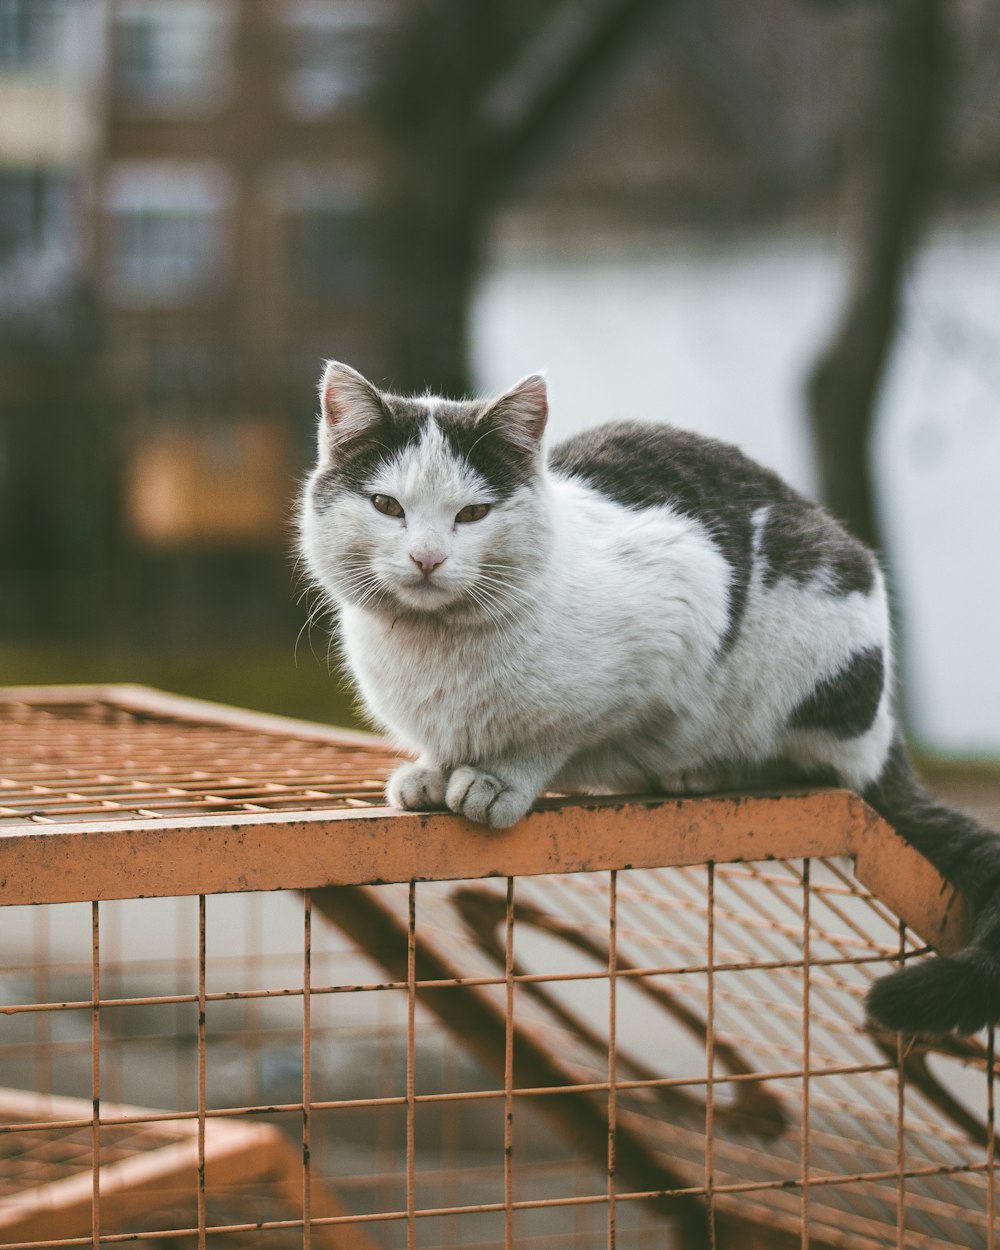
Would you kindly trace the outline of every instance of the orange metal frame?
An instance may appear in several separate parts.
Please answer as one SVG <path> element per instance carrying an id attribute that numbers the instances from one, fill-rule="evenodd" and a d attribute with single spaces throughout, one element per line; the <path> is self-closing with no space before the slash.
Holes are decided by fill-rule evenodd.
<path id="1" fill-rule="evenodd" d="M 94 1136 L 92 1176 L 77 1180 L 79 1214 L 90 1205 L 91 1236 L 66 1230 L 60 1245 L 96 1245 L 123 1239 L 100 1228 L 101 1195 L 116 1192 L 101 1159 L 101 1135 L 126 1124 L 181 1126 L 198 1194 L 198 1226 L 169 1232 L 204 1247 L 209 1236 L 251 1237 L 262 1225 L 211 1226 L 205 1178 L 216 1144 L 235 1129 L 264 1134 L 282 1200 L 301 1194 L 302 1220 L 270 1219 L 267 1229 L 299 1228 L 304 1246 L 403 1245 L 386 1230 L 401 1227 L 407 1248 L 422 1245 L 420 1225 L 493 1213 L 503 1221 L 503 1247 L 517 1245 L 517 1221 L 533 1213 L 604 1206 L 609 1250 L 626 1209 L 643 1205 L 675 1225 L 680 1245 L 756 1250 L 967 1247 L 933 1232 L 966 1211 L 985 1250 L 995 1247 L 993 1041 L 911 1046 L 864 1030 L 858 999 L 877 968 L 914 954 L 906 930 L 940 951 L 956 949 L 968 938 L 965 906 L 938 874 L 854 794 L 839 790 L 676 797 L 546 798 L 514 829 L 498 834 L 444 813 L 404 813 L 384 807 L 382 784 L 397 757 L 377 738 L 126 686 L 0 690 L 0 905 L 89 903 L 92 917 L 92 999 L 39 1001 L 1 1008 L 6 1014 L 87 1011 L 92 1014 L 93 1104 L 53 1105 L 52 1132 L 88 1124 Z M 101 1101 L 101 1011 L 184 1002 L 198 1008 L 198 1106 L 187 1112 L 150 1112 Z M 206 1008 L 269 999 L 301 1001 L 302 1094 L 297 1102 L 214 1107 L 205 1094 Z M 100 912 L 105 900 L 198 896 L 198 988 L 182 994 L 109 997 L 101 982 Z M 206 970 L 206 895 L 257 891 L 300 891 L 304 922 L 301 979 L 278 988 L 210 991 Z M 311 1079 L 314 1005 L 342 993 L 402 996 L 406 1006 L 404 1086 L 379 1096 L 319 1097 Z M 319 1113 L 396 1109 L 405 1116 L 405 1204 L 351 1214 L 309 1165 L 312 1122 Z M 469 1101 L 503 1105 L 503 1201 L 418 1201 L 419 1112 L 457 1110 Z M 513 1124 L 525 1104 L 536 1106 L 578 1154 L 606 1171 L 604 1191 L 516 1198 Z M 497 1082 L 489 1088 L 421 1093 L 416 1080 L 417 1040 L 433 1020 Z M 645 1039 L 623 1036 L 618 1000 L 636 990 L 666 1024 L 705 1050 L 701 1074 L 665 1071 Z M 390 979 L 318 984 L 312 974 L 313 917 L 325 918 Z M 937 1070 L 940 1057 L 984 1071 L 985 1118 L 969 1107 Z M 536 972 L 514 932 L 555 942 L 587 966 Z M 288 1114 L 301 1118 L 302 1164 L 288 1161 L 288 1138 L 245 1117 Z M 602 1028 L 583 1009 L 588 985 L 605 987 L 608 1014 Z M 28 1250 L 54 1243 L 48 1225 L 28 1223 L 13 1243 Z M 33 1128 L 15 1115 L 0 1131 L 0 1146 Z"/>
<path id="2" fill-rule="evenodd" d="M 849 856 L 855 860 L 857 876 L 929 944 L 943 952 L 960 948 L 969 937 L 963 904 L 939 874 L 855 794 L 837 789 L 688 798 L 647 797 L 548 799 L 510 831 L 493 832 L 449 814 L 406 813 L 379 806 L 247 813 L 234 808 L 221 816 L 140 815 L 108 820 L 99 806 L 83 820 L 30 820 L 3 830 L 0 843 L 0 898 L 6 904 L 106 899 L 433 880 L 452 880 L 803 857 Z M 191 724 L 212 724 L 368 751 L 371 775 L 380 786 L 395 758 L 376 737 L 263 714 L 250 713 L 136 687 L 70 687 L 0 690 L 0 703 L 56 707 L 69 701 L 97 702 Z"/>

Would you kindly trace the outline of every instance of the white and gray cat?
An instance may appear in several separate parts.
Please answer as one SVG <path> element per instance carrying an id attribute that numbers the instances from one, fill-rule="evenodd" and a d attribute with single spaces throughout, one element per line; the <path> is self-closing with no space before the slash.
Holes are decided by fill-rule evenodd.
<path id="1" fill-rule="evenodd" d="M 544 788 L 613 792 L 701 792 L 793 777 L 842 784 L 857 791 L 969 898 L 976 913 L 974 941 L 955 956 L 923 959 L 877 982 L 867 1003 L 873 1016 L 888 1027 L 914 1032 L 972 1031 L 1000 1018 L 1000 836 L 928 797 L 913 776 L 892 709 L 889 624 L 884 579 L 874 556 L 821 509 L 733 447 L 661 424 L 615 423 L 587 431 L 543 454 L 547 401 L 544 380 L 533 375 L 492 401 L 387 395 L 346 365 L 331 362 L 322 377 L 318 461 L 304 492 L 300 516 L 301 552 L 314 579 L 338 610 L 342 649 L 372 718 L 418 758 L 395 771 L 386 789 L 390 804 L 411 809 L 447 808 L 498 829 L 516 823 Z"/>

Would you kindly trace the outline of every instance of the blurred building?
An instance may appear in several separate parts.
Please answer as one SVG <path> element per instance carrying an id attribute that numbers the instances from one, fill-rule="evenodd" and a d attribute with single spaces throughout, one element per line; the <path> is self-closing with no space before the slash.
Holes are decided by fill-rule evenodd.
<path id="1" fill-rule="evenodd" d="M 92 270 L 106 316 L 107 362 L 116 396 L 131 415 L 125 503 L 135 534 L 149 544 L 212 542 L 283 546 L 287 541 L 287 504 L 301 456 L 294 416 L 312 412 L 311 384 L 332 341 L 360 353 L 370 336 L 365 257 L 359 242 L 372 175 L 363 116 L 359 108 L 380 7 L 365 0 L 287 0 L 282 4 L 215 0 L 112 0 L 106 10 L 108 89 L 97 197 Z"/>
<path id="2" fill-rule="evenodd" d="M 86 180 L 100 148 L 100 10 L 87 0 L 4 0 L 0 5 L 0 299 L 4 317 L 37 312 L 81 262 L 84 215 L 80 210 Z"/>
<path id="3" fill-rule="evenodd" d="M 0 619 L 17 623 L 50 611 L 53 568 L 78 569 L 97 542 L 94 518 L 75 475 L 92 468 L 88 448 L 90 369 L 84 293 L 94 176 L 101 149 L 101 10 L 92 0 L 0 0 L 0 413 Z"/>
<path id="4" fill-rule="evenodd" d="M 70 594 L 81 569 L 123 563 L 139 599 L 177 581 L 175 565 L 206 552 L 211 582 L 221 562 L 262 556 L 272 569 L 284 568 L 289 544 L 289 506 L 311 432 L 314 381 L 332 342 L 347 357 L 364 359 L 373 315 L 362 235 L 372 176 L 369 139 L 359 102 L 368 87 L 373 43 L 383 10 L 367 0 L 0 0 L 0 351 L 6 364 L 1 381 L 0 514 L 4 523 L 0 623 L 26 626 L 45 600 Z M 88 553 L 80 552 L 79 525 L 53 514 L 53 499 L 76 499 L 113 513 L 97 522 Z M 50 490 L 53 473 L 67 477 L 64 490 Z M 80 424 L 92 434 L 80 459 Z"/>
<path id="5" fill-rule="evenodd" d="M 315 383 L 322 358 L 334 353 L 381 378 L 380 323 L 369 232 L 381 161 L 368 99 L 399 8 L 383 0 L 0 0 L 0 629 L 67 623 L 99 601 L 136 604 L 156 616 L 170 603 L 207 603 L 226 581 L 261 587 L 248 611 L 286 598 L 290 500 L 309 454 Z M 829 214 L 853 136 L 873 6 L 810 4 L 798 0 L 677 0 L 662 13 L 499 203 L 495 224 L 557 254 L 567 235 L 599 241 L 656 223 L 710 231 L 790 212 Z M 959 84 L 954 162 L 961 181 L 994 197 L 1000 136 L 997 81 L 990 57 L 977 56 Z M 967 50 L 1000 46 L 995 4 L 972 0 L 959 7 Z"/>

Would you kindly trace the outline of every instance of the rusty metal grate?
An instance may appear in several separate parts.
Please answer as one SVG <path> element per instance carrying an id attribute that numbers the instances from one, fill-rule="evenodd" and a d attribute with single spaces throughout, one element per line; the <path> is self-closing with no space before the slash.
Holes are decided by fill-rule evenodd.
<path id="1" fill-rule="evenodd" d="M 34 740 L 7 735 L 4 754 L 68 774 L 75 794 L 113 758 L 131 760 L 145 729 L 162 730 L 174 756 L 206 771 L 242 744 L 271 779 L 302 753 L 323 753 L 326 781 L 282 810 L 132 807 L 65 813 L 63 791 L 38 800 L 45 824 L 22 813 L 0 833 L 0 997 L 3 1083 L 75 1099 L 45 1116 L 0 1115 L 0 1158 L 32 1157 L 0 1193 L 0 1228 L 12 1191 L 73 1171 L 86 1191 L 85 1227 L 56 1233 L 43 1219 L 0 1246 L 94 1245 L 386 1247 L 617 1247 L 629 1250 L 877 1250 L 996 1250 L 993 1036 L 910 1046 L 866 1028 L 861 1001 L 870 980 L 934 943 L 945 949 L 962 941 L 962 916 L 931 870 L 845 792 L 687 800 L 550 801 L 507 835 L 488 834 L 448 815 L 395 814 L 377 805 L 326 807 L 330 794 L 380 780 L 392 758 L 381 745 L 331 731 L 206 708 L 136 691 L 71 697 L 65 692 L 10 697 L 20 710 L 0 722 L 46 726 Z M 108 1178 L 114 1164 L 157 1155 L 157 1134 L 183 1131 L 192 1167 L 183 1191 L 133 1209 L 116 1208 Z M 264 1178 L 208 1166 L 216 1128 L 269 1132 L 285 1162 Z M 89 774 L 78 731 L 106 733 Z"/>
<path id="2" fill-rule="evenodd" d="M 863 1027 L 860 1000 L 871 979 L 908 950 L 898 922 L 836 862 L 822 860 L 616 873 L 606 879 L 578 875 L 448 888 L 444 898 L 417 905 L 421 931 L 437 952 L 459 950 L 473 938 L 482 967 L 464 958 L 448 969 L 433 955 L 433 984 L 418 993 L 459 1033 L 469 1007 L 456 1000 L 453 1008 L 436 987 L 450 970 L 454 980 L 508 970 L 493 994 L 493 1065 L 513 1099 L 565 1097 L 569 1089 L 607 1115 L 619 1188 L 609 1183 L 608 1212 L 627 1203 L 695 1198 L 709 1206 L 722 1244 L 797 1245 L 807 1229 L 811 1246 L 962 1246 L 990 1245 L 987 1212 L 991 1197 L 985 1114 L 958 1115 L 948 1076 L 985 1095 L 985 1079 L 969 1085 L 972 1070 L 986 1078 L 986 1050 L 972 1042 L 898 1051 L 895 1038 L 872 1036 Z M 514 1053 L 525 1069 L 501 1064 L 504 997 L 508 984 L 516 988 Z M 526 930 L 555 940 L 564 948 L 560 969 L 536 966 Z M 322 905 L 343 924 L 357 911 L 357 900 L 341 899 Z M 400 891 L 384 912 L 392 911 L 400 938 L 406 920 L 404 897 Z M 525 960 L 505 961 L 506 945 L 520 941 L 527 947 Z M 630 1028 L 622 1028 L 625 998 L 631 997 Z M 584 966 L 567 972 L 568 956 L 585 958 Z M 930 1060 L 944 1066 L 940 1081 L 927 1066 Z"/>
<path id="3" fill-rule="evenodd" d="M 40 824 L 114 817 L 163 818 L 193 815 L 381 806 L 385 775 L 396 755 L 369 744 L 352 752 L 347 735 L 331 736 L 333 742 L 266 730 L 268 717 L 249 718 L 246 725 L 194 722 L 175 713 L 187 701 L 156 699 L 147 708 L 93 698 L 40 703 L 12 698 L 0 702 L 0 827 L 29 820 Z"/>

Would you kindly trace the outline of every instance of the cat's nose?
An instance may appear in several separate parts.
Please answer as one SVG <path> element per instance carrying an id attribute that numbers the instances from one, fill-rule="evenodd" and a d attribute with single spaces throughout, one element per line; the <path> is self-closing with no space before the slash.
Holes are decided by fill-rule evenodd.
<path id="1" fill-rule="evenodd" d="M 409 553 L 411 560 L 420 567 L 425 576 L 429 576 L 433 571 L 443 563 L 446 558 L 446 554 L 438 550 L 423 550 Z"/>

